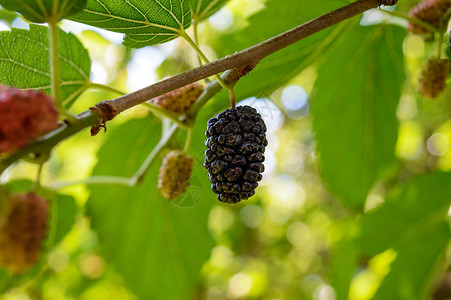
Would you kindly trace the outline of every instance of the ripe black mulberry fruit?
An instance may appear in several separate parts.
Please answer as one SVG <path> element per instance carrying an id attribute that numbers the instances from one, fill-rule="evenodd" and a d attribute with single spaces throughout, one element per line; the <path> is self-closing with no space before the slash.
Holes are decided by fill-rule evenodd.
<path id="1" fill-rule="evenodd" d="M 208 148 L 205 153 L 205 160 L 204 165 L 208 170 L 212 190 L 217 194 L 220 201 L 226 203 L 235 203 L 247 199 L 255 194 L 256 189 L 264 171 L 264 151 L 268 143 L 266 137 L 266 126 L 260 114 L 253 108 L 249 106 L 237 106 L 239 107 L 227 109 L 208 121 L 208 125 L 206 133 L 207 138 L 205 144 Z"/>
<path id="2" fill-rule="evenodd" d="M 428 98 L 436 98 L 443 92 L 446 87 L 446 81 L 448 77 L 450 65 L 449 64 L 449 60 L 447 59 L 430 58 L 426 63 L 423 68 L 420 78 L 419 83 L 419 92 L 424 96 Z"/>
<path id="3" fill-rule="evenodd" d="M 158 188 L 164 197 L 171 200 L 175 199 L 182 195 L 185 191 L 189 183 L 190 178 L 192 173 L 194 161 L 192 157 L 179 150 L 174 150 L 165 156 L 165 157 L 159 171 Z"/>
<path id="4" fill-rule="evenodd" d="M 58 112 L 51 97 L 41 92 L 30 90 L 23 90 L 15 88 L 0 86 L 0 153 L 10 152 L 27 144 L 32 140 L 58 127 Z"/>
<path id="5" fill-rule="evenodd" d="M 150 100 L 150 102 L 170 112 L 175 115 L 182 115 L 190 109 L 191 107 L 203 92 L 205 87 L 197 83 L 192 83 L 180 88 L 170 92 L 157 97 Z"/>
<path id="6" fill-rule="evenodd" d="M 450 7 L 451 9 L 451 0 L 424 0 L 410 10 L 409 17 L 416 18 L 436 28 L 439 28 L 441 19 L 445 14 Z M 416 34 L 423 34 L 430 33 L 429 30 L 419 25 L 409 21 L 408 26 L 408 30 Z"/>
<path id="7" fill-rule="evenodd" d="M 38 261 L 42 246 L 43 241 L 47 233 L 47 225 L 49 214 L 49 204 L 47 200 L 36 195 L 37 194 L 31 193 L 12 195 L 4 216 L 0 216 L 0 267 L 4 268 L 15 274 L 23 273 Z"/>

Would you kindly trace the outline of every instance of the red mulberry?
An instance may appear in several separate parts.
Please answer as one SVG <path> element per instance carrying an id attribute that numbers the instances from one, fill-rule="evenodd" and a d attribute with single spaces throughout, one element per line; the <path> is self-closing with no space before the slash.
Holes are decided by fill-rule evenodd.
<path id="1" fill-rule="evenodd" d="M 416 18 L 436 28 L 439 28 L 441 19 L 447 11 L 451 6 L 451 0 L 424 0 L 410 10 L 409 17 Z M 429 30 L 423 27 L 412 22 L 408 22 L 408 30 L 416 34 L 425 34 L 430 32 Z"/>
<path id="2" fill-rule="evenodd" d="M 446 81 L 448 77 L 449 69 L 449 60 L 446 59 L 430 58 L 426 63 L 422 71 L 419 82 L 419 92 L 424 96 L 428 98 L 436 98 L 443 92 L 446 87 Z"/>
<path id="3" fill-rule="evenodd" d="M 0 266 L 14 273 L 23 273 L 38 261 L 43 241 L 47 233 L 47 223 L 49 215 L 49 206 L 48 201 L 30 192 L 31 193 L 12 195 L 11 200 L 4 216 L 0 217 Z"/>
<path id="4" fill-rule="evenodd" d="M 41 92 L 30 90 L 25 90 L 9 87 L 2 87 L 0 90 L 0 153 L 10 152 L 25 145 L 34 139 L 58 127 L 58 112 L 51 97 Z"/>

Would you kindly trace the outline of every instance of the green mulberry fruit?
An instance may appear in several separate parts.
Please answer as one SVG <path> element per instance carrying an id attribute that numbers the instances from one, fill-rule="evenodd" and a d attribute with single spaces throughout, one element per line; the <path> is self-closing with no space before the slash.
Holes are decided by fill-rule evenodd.
<path id="1" fill-rule="evenodd" d="M 180 88 L 157 97 L 150 100 L 151 103 L 156 105 L 170 112 L 175 115 L 182 115 L 186 113 L 204 91 L 204 87 L 197 83 L 192 83 Z"/>
<path id="2" fill-rule="evenodd" d="M 419 83 L 419 93 L 428 98 L 436 98 L 443 92 L 446 87 L 446 81 L 448 77 L 449 69 L 449 60 L 446 59 L 430 58 L 426 63 L 423 68 L 420 78 Z"/>
<path id="3" fill-rule="evenodd" d="M 194 161 L 192 157 L 179 150 L 173 150 L 165 156 L 165 157 L 159 171 L 158 188 L 164 197 L 171 200 L 175 199 L 182 195 L 185 191 L 189 183 L 189 180 L 192 174 Z"/>

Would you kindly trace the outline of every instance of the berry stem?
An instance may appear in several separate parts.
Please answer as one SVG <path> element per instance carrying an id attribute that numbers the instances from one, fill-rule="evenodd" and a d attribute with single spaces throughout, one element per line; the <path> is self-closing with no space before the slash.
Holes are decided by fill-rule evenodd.
<path id="1" fill-rule="evenodd" d="M 177 131 L 178 127 L 175 123 L 161 138 L 159 142 L 151 152 L 145 160 L 144 162 L 139 169 L 133 176 L 131 179 L 134 184 L 135 185 L 143 180 L 146 173 L 148 171 L 152 164 L 155 158 L 162 150 L 168 143 L 170 141 Z"/>
<path id="2" fill-rule="evenodd" d="M 41 182 L 42 173 L 43 169 L 44 162 L 41 162 L 38 167 L 36 179 L 34 183 L 33 190 L 33 191 L 37 193 L 39 188 L 40 188 Z"/>
<path id="3" fill-rule="evenodd" d="M 48 23 L 49 27 L 50 56 L 50 63 L 51 85 L 51 94 L 53 98 L 59 113 L 69 121 L 69 123 L 75 123 L 79 120 L 72 114 L 65 110 L 62 99 L 61 95 L 59 71 L 59 62 L 58 39 L 58 27 L 56 21 L 51 21 Z"/>
<path id="4" fill-rule="evenodd" d="M 442 50 L 442 45 L 444 37 L 444 32 L 440 33 L 439 34 L 439 39 L 437 49 L 438 47 L 437 52 L 437 58 L 439 59 L 441 58 Z"/>
<path id="5" fill-rule="evenodd" d="M 192 129 L 188 129 L 187 131 L 187 135 L 185 144 L 183 152 L 186 153 L 187 153 L 190 147 L 192 139 L 193 131 Z"/>
<path id="6" fill-rule="evenodd" d="M 404 19 L 411 22 L 415 24 L 423 27 L 433 33 L 435 33 L 439 32 L 439 29 L 419 19 L 415 18 L 409 16 L 395 11 L 381 10 L 380 11 L 390 15 Z"/>
<path id="7" fill-rule="evenodd" d="M 183 37 L 190 45 L 196 52 L 205 64 L 211 63 L 199 47 L 184 30 L 180 32 L 181 37 Z M 226 82 L 223 81 L 219 74 L 215 74 L 215 76 L 217 80 L 221 85 L 223 88 L 228 89 L 229 87 Z"/>
<path id="8" fill-rule="evenodd" d="M 104 184 L 125 186 L 132 187 L 137 185 L 143 180 L 145 175 L 150 168 L 155 159 L 161 152 L 168 143 L 177 132 L 178 127 L 175 123 L 169 129 L 161 138 L 159 142 L 149 154 L 143 163 L 135 174 L 131 177 L 105 176 L 93 176 L 86 179 L 73 181 L 63 182 L 55 185 L 51 187 L 53 190 L 57 190 L 77 185 L 87 185 Z"/>
<path id="9" fill-rule="evenodd" d="M 230 98 L 231 106 L 233 109 L 236 107 L 236 102 L 235 91 L 234 87 L 231 87 L 229 90 L 230 94 Z"/>

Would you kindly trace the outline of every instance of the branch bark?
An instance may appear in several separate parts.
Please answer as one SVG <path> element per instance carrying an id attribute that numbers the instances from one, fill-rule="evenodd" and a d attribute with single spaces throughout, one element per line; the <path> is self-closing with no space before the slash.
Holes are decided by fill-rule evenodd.
<path id="1" fill-rule="evenodd" d="M 186 85 L 228 70 L 234 70 L 223 74 L 222 77 L 228 85 L 236 83 L 239 79 L 250 71 L 265 57 L 322 30 L 381 5 L 395 5 L 398 0 L 359 0 L 348 5 L 321 16 L 251 47 L 194 69 L 187 71 L 121 97 L 111 100 L 106 100 L 99 103 L 93 108 L 78 115 L 79 122 L 65 125 L 6 157 L 0 159 L 0 174 L 13 163 L 28 154 L 50 149 L 63 140 L 86 128 L 97 126 L 111 120 L 118 114 L 148 100 Z M 221 89 L 217 84 L 209 84 L 204 93 L 210 98 L 201 100 L 202 105 L 196 105 L 196 112 L 190 111 L 193 117 L 203 105 Z"/>

